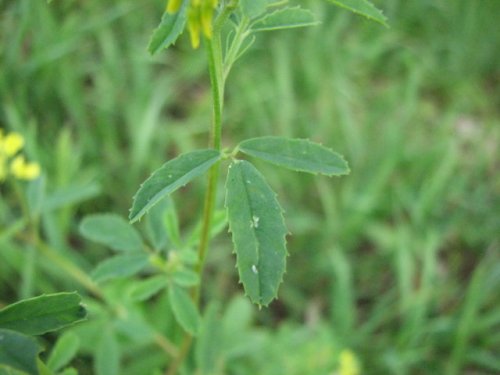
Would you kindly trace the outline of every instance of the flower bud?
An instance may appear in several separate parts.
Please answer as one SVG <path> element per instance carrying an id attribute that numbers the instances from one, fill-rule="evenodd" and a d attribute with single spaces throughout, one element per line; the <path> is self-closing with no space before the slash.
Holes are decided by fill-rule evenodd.
<path id="1" fill-rule="evenodd" d="M 189 12 L 188 21 L 188 28 L 190 35 L 192 47 L 195 49 L 199 47 L 200 43 L 200 18 L 199 9 L 197 8 L 191 8 Z"/>
<path id="2" fill-rule="evenodd" d="M 213 8 L 211 7 L 204 7 L 201 14 L 201 27 L 205 36 L 208 38 L 212 38 L 212 28 Z"/>

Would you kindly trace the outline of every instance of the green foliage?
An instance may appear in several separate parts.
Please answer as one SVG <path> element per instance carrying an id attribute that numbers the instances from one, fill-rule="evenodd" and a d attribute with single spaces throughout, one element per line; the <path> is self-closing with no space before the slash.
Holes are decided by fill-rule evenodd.
<path id="1" fill-rule="evenodd" d="M 39 360 L 38 356 L 42 349 L 32 336 L 55 331 L 81 321 L 86 317 L 87 313 L 85 308 L 80 304 L 81 298 L 77 293 L 57 293 L 21 300 L 0 310 L 0 370 L 8 374 L 51 374 L 50 370 Z M 64 366 L 64 358 L 69 359 L 73 356 L 70 339 L 64 343 L 70 346 L 64 350 L 66 354 L 61 353 L 61 349 L 55 348 L 52 363 L 60 367 Z"/>
<path id="2" fill-rule="evenodd" d="M 164 288 L 168 285 L 167 279 L 162 275 L 158 275 L 145 280 L 137 281 L 132 288 L 130 294 L 130 298 L 134 300 L 141 301 L 146 300 L 158 293 Z"/>
<path id="3" fill-rule="evenodd" d="M 247 17 L 251 19 L 255 17 L 259 16 L 265 12 L 266 8 L 269 4 L 270 0 L 242 0 L 240 1 L 241 9 L 242 13 Z"/>
<path id="4" fill-rule="evenodd" d="M 388 27 L 387 18 L 383 15 L 381 11 L 374 6 L 370 1 L 364 0 L 326 0 L 338 6 L 349 10 L 353 12 L 361 15 L 375 21 L 387 27 Z"/>
<path id="5" fill-rule="evenodd" d="M 134 228 L 129 225 L 126 221 L 117 215 L 109 214 L 97 214 L 88 216 L 81 222 L 80 229 L 81 234 L 88 239 L 100 243 L 117 251 L 131 252 L 135 252 L 139 251 L 144 247 L 140 236 Z"/>
<path id="6" fill-rule="evenodd" d="M 184 287 L 192 287 L 198 285 L 200 282 L 200 277 L 196 272 L 186 269 L 178 269 L 173 275 L 173 282 L 178 285 Z"/>
<path id="7" fill-rule="evenodd" d="M 8 374 L 16 374 L 19 372 L 34 375 L 38 375 L 37 358 L 41 348 L 34 338 L 22 334 L 14 331 L 0 328 L 0 335 L 1 339 L 0 348 L 0 372 Z"/>
<path id="8" fill-rule="evenodd" d="M 221 343 L 223 336 L 221 327 L 219 323 L 219 309 L 217 304 L 213 303 L 206 309 L 205 314 L 201 323 L 196 347 L 195 356 L 197 367 L 201 374 L 215 374 L 220 371 L 218 362 L 221 354 Z"/>
<path id="9" fill-rule="evenodd" d="M 56 372 L 60 370 L 67 365 L 76 356 L 80 343 L 78 336 L 71 332 L 67 332 L 60 337 L 57 341 L 49 356 L 47 361 L 47 365 L 52 371 Z"/>
<path id="10" fill-rule="evenodd" d="M 266 161 L 279 166 L 296 171 L 306 172 L 316 174 L 318 173 L 330 176 L 344 175 L 350 172 L 346 162 L 342 156 L 318 144 L 302 139 L 289 139 L 281 137 L 260 137 L 241 142 L 238 147 L 240 151 L 246 154 Z"/>
<path id="11" fill-rule="evenodd" d="M 92 276 L 95 281 L 101 282 L 115 278 L 121 278 L 131 276 L 137 274 L 149 264 L 149 256 L 146 254 L 141 253 L 137 254 L 120 255 L 109 258 L 98 264 L 96 268 L 92 271 Z"/>
<path id="12" fill-rule="evenodd" d="M 200 321 L 199 313 L 195 305 L 187 292 L 183 288 L 173 285 L 169 289 L 169 301 L 173 312 L 177 321 L 182 327 L 184 330 L 192 335 L 196 335 L 198 332 Z"/>
<path id="13" fill-rule="evenodd" d="M 38 335 L 57 330 L 85 319 L 87 313 L 85 308 L 81 304 L 81 297 L 76 293 L 59 293 L 55 294 L 49 294 L 23 300 L 10 305 L 0 310 L 0 328 L 12 330 L 29 335 Z"/>
<path id="14" fill-rule="evenodd" d="M 154 205 L 161 199 L 171 193 L 178 189 L 205 172 L 220 159 L 220 152 L 213 150 L 200 150 L 191 152 L 181 155 L 166 163 L 152 174 L 143 184 L 135 195 L 129 218 L 131 222 L 137 221 Z"/>
<path id="15" fill-rule="evenodd" d="M 286 256 L 285 237 L 288 232 L 283 220 L 282 209 L 276 199 L 275 194 L 260 173 L 249 162 L 237 160 L 229 167 L 226 185 L 226 205 L 230 227 L 237 257 L 237 265 L 241 282 L 245 288 L 245 292 L 254 303 L 266 306 L 277 296 L 278 286 L 281 282 L 285 270 Z"/>
<path id="16" fill-rule="evenodd" d="M 95 348 L 95 358 L 94 369 L 96 375 L 120 375 L 120 353 L 117 340 L 113 331 L 108 331 L 101 334 Z"/>
<path id="17" fill-rule="evenodd" d="M 98 357 L 104 374 L 109 369 L 124 375 L 161 374 L 176 361 L 186 333 L 175 317 L 169 301 L 169 285 L 183 286 L 188 293 L 200 287 L 200 325 L 190 353 L 177 372 L 181 374 L 306 375 L 341 373 L 341 359 L 351 352 L 363 373 L 424 374 L 498 373 L 499 259 L 498 183 L 499 103 L 496 86 L 500 56 L 498 25 L 499 1 L 382 0 L 374 2 L 390 20 L 390 30 L 322 0 L 271 2 L 260 15 L 244 17 L 241 7 L 225 24 L 221 41 L 226 78 L 221 160 L 217 181 L 220 188 L 233 157 L 246 158 L 256 165 L 279 197 L 289 230 L 286 283 L 279 288 L 279 300 L 259 310 L 240 291 L 221 190 L 215 192 L 210 248 L 204 259 L 203 278 L 191 278 L 202 259 L 196 255 L 203 232 L 204 178 L 161 199 L 135 227 L 150 261 L 139 274 L 96 284 L 90 270 L 114 253 L 111 246 L 82 237 L 78 225 L 89 213 L 114 212 L 124 218 L 134 191 L 150 172 L 175 156 L 207 147 L 211 95 L 204 51 L 191 51 L 182 35 L 169 50 L 149 58 L 144 46 L 164 10 L 164 2 L 117 1 L 53 2 L 22 0 L 1 3 L 0 128 L 24 134 L 26 158 L 40 162 L 44 178 L 35 184 L 4 182 L 0 187 L 0 306 L 39 294 L 78 289 L 91 318 L 64 329 L 79 339 L 78 353 L 69 364 L 82 373 L 94 373 Z M 354 172 L 346 178 L 332 179 L 305 174 L 294 174 L 234 149 L 242 140 L 269 135 L 311 140 L 343 154 Z M 252 33 L 251 24 L 272 11 L 296 4 L 313 12 L 322 25 L 273 33 Z M 46 347 L 40 358 L 48 360 L 58 342 L 55 332 L 37 340 Z M 76 374 L 75 369 L 62 367 L 59 373 Z M 159 284 L 137 289 L 152 278 Z M 113 335 L 108 344 L 102 337 Z"/>
<path id="18" fill-rule="evenodd" d="M 284 8 L 281 8 L 258 19 L 251 27 L 252 31 L 268 31 L 286 29 L 301 27 L 313 26 L 318 24 L 312 12 L 306 9 L 303 9 L 299 7 L 288 7 Z"/>
<path id="19" fill-rule="evenodd" d="M 172 14 L 166 12 L 164 13 L 160 24 L 153 34 L 149 43 L 148 50 L 151 54 L 155 54 L 160 50 L 168 47 L 175 42 L 181 33 L 182 33 L 186 23 L 187 18 L 188 0 L 183 0 L 179 12 Z"/>

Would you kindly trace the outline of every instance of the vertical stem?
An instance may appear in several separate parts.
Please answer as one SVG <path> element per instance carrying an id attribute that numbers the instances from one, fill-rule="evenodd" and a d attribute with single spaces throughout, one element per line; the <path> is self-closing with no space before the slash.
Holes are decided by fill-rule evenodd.
<path id="1" fill-rule="evenodd" d="M 24 252 L 24 256 L 23 265 L 21 273 L 22 277 L 19 296 L 22 299 L 33 297 L 34 293 L 34 288 L 36 268 L 36 260 L 37 256 L 35 248 L 31 245 L 28 245 Z"/>
<path id="2" fill-rule="evenodd" d="M 220 33 L 216 33 L 211 40 L 206 40 L 207 46 L 209 69 L 213 103 L 213 120 L 210 138 L 210 147 L 220 151 L 221 147 L 222 117 L 224 83 L 222 77 L 222 58 L 220 38 Z M 207 191 L 205 197 L 202 229 L 198 251 L 198 264 L 196 268 L 197 273 L 201 275 L 205 261 L 206 253 L 210 239 L 210 232 L 215 204 L 219 171 L 219 163 L 217 163 L 209 170 Z M 195 303 L 199 300 L 199 283 L 194 292 Z"/>
<path id="3" fill-rule="evenodd" d="M 223 102 L 224 92 L 223 62 L 220 33 L 220 29 L 216 23 L 213 32 L 212 39 L 205 39 L 208 56 L 209 71 L 212 95 L 213 109 L 213 118 L 210 136 L 209 147 L 221 151 L 222 121 Z M 195 269 L 201 280 L 205 262 L 206 255 L 210 240 L 210 235 L 217 192 L 220 162 L 213 165 L 209 171 L 207 189 L 204 201 L 203 221 L 198 250 L 198 262 Z M 167 370 L 167 375 L 175 375 L 188 354 L 192 344 L 193 338 L 190 334 L 186 333 L 178 355 Z M 201 282 L 192 289 L 192 296 L 194 303 L 198 306 L 200 302 L 200 292 Z"/>
<path id="4" fill-rule="evenodd" d="M 221 150 L 222 127 L 222 118 L 224 102 L 224 96 L 225 80 L 227 76 L 228 70 L 224 71 L 224 64 L 221 40 L 221 30 L 224 24 L 238 4 L 238 0 L 229 0 L 223 7 L 220 13 L 216 18 L 213 25 L 212 39 L 206 38 L 205 40 L 208 57 L 208 64 L 212 96 L 213 112 L 213 118 L 210 136 L 209 147 L 219 151 Z M 209 245 L 217 190 L 220 163 L 218 162 L 211 167 L 208 176 L 208 184 L 204 202 L 203 222 L 198 250 L 198 263 L 196 267 L 196 271 L 202 280 L 203 272 L 207 250 Z M 175 375 L 187 356 L 192 344 L 193 338 L 190 334 L 186 333 L 178 355 L 167 370 L 166 375 Z M 200 299 L 200 293 L 201 281 L 192 291 L 192 297 L 195 304 L 199 307 Z"/>

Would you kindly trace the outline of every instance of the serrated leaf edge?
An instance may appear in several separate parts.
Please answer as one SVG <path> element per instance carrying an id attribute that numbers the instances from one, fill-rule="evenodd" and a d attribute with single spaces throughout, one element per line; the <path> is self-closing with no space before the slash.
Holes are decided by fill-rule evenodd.
<path id="1" fill-rule="evenodd" d="M 248 139 L 241 142 L 237 147 L 238 151 L 240 151 L 248 156 L 255 157 L 270 164 L 289 170 L 297 172 L 308 173 L 313 175 L 317 175 L 321 174 L 330 177 L 337 177 L 346 175 L 350 174 L 351 170 L 347 161 L 344 156 L 325 146 L 320 143 L 312 141 L 308 138 L 293 138 L 289 140 L 296 140 L 305 141 L 309 143 L 319 147 L 334 154 L 345 163 L 346 167 L 346 171 L 339 173 L 332 173 L 312 172 L 299 168 L 292 168 L 278 164 L 274 162 L 248 153 L 241 147 L 245 142 L 254 140 L 274 138 L 281 138 L 283 137 L 267 136 L 263 137 L 257 137 Z"/>
<path id="2" fill-rule="evenodd" d="M 278 291 L 280 286 L 284 280 L 284 276 L 286 273 L 286 258 L 290 255 L 287 248 L 287 244 L 286 237 L 291 234 L 287 228 L 284 216 L 285 211 L 284 210 L 279 203 L 278 198 L 277 200 L 278 195 L 271 189 L 274 198 L 280 209 L 280 217 L 283 225 L 287 232 L 283 236 L 282 240 L 285 250 L 285 258 L 284 271 L 282 272 L 281 277 L 276 286 L 276 290 L 274 296 L 266 303 L 262 303 L 261 301 L 255 302 L 251 297 L 246 291 L 245 287 L 240 277 L 237 283 L 243 285 L 244 292 L 244 296 L 250 299 L 251 302 L 258 305 L 260 308 L 269 306 L 270 303 L 276 299 L 278 299 Z M 240 274 L 240 266 L 238 260 L 238 254 L 236 250 L 237 246 L 234 240 L 233 236 L 230 237 L 234 246 L 233 247 L 232 253 L 236 255 L 236 262 L 235 267 L 238 271 L 238 277 Z M 232 233 L 232 229 L 231 224 L 229 217 L 228 207 L 226 203 L 227 199 L 226 197 L 224 207 L 225 207 L 228 220 L 228 233 Z M 228 168 L 231 168 L 231 166 L 242 161 L 235 159 Z M 260 295 L 261 287 L 261 283 L 259 278 L 259 294 L 261 300 L 262 298 Z M 262 174 L 261 175 L 262 179 L 267 182 Z M 258 246 L 260 246 L 259 242 L 256 241 Z M 228 191 L 226 187 L 226 196 Z M 255 233 L 253 237 L 256 237 Z M 245 189 L 246 192 L 246 186 Z M 260 255 L 259 258 L 260 261 Z"/>
<path id="3" fill-rule="evenodd" d="M 388 18 L 384 15 L 382 10 L 376 7 L 373 3 L 369 2 L 366 2 L 371 6 L 372 6 L 375 11 L 379 13 L 382 19 L 383 20 L 380 20 L 372 16 L 349 7 L 342 3 L 338 1 L 334 0 L 327 0 L 330 2 L 339 7 L 361 16 L 378 23 L 384 26 L 385 27 L 389 28 L 389 25 L 387 23 Z"/>
<path id="4" fill-rule="evenodd" d="M 145 184 L 162 169 L 167 164 L 174 161 L 188 154 L 181 154 L 175 158 L 170 160 L 166 162 L 152 173 L 144 182 L 140 184 L 139 188 L 132 198 L 132 206 L 129 210 L 129 221 L 131 224 L 136 222 L 140 220 L 158 201 L 162 199 L 164 195 L 170 195 L 181 187 L 185 185 L 191 181 L 188 181 L 167 194 L 163 193 L 166 188 L 162 189 L 159 193 L 155 194 L 144 207 L 133 216 L 132 215 L 132 211 L 134 207 L 137 197 Z M 197 169 L 208 164 L 211 166 L 221 159 L 221 155 L 219 152 L 217 155 L 201 164 L 196 167 Z M 178 181 L 185 177 L 189 172 L 181 177 Z M 215 151 L 217 150 L 207 149 L 198 151 L 204 151 L 208 150 Z"/>
<path id="5" fill-rule="evenodd" d="M 261 17 L 255 19 L 250 27 L 250 31 L 255 32 L 261 32 L 277 30 L 288 28 L 296 28 L 314 26 L 319 25 L 322 21 L 314 21 L 310 23 L 306 23 L 298 25 L 292 26 L 280 27 L 276 27 L 260 28 L 254 29 L 253 27 L 261 22 L 262 22 L 274 15 L 290 9 L 295 9 L 302 10 L 309 13 L 313 16 L 315 14 L 308 9 L 303 8 L 300 6 L 289 7 L 279 8 L 272 12 L 263 14 Z"/>
<path id="6" fill-rule="evenodd" d="M 152 56 L 159 52 L 160 50 L 168 48 L 171 45 L 175 44 L 177 40 L 183 33 L 185 29 L 185 25 L 181 30 L 174 40 L 167 44 L 164 42 L 161 43 L 160 46 L 155 49 L 151 47 L 154 37 L 158 31 L 163 25 L 163 18 L 167 13 L 165 11 L 159 24 L 153 31 L 148 41 L 147 50 Z M 181 9 L 179 9 L 177 17 L 184 17 L 184 24 L 187 19 L 187 11 L 182 9 L 187 7 L 188 1 L 183 1 L 183 5 Z"/>
<path id="7" fill-rule="evenodd" d="M 5 328 L 0 324 L 0 329 L 4 329 L 12 331 L 28 336 L 38 336 L 42 335 L 46 333 L 54 332 L 59 330 L 63 327 L 67 327 L 82 321 L 86 319 L 88 315 L 88 311 L 87 310 L 82 302 L 82 297 L 75 291 L 71 292 L 46 293 L 33 297 L 21 300 L 6 306 L 4 308 L 0 309 L 0 313 L 5 313 L 13 308 L 31 301 L 38 300 L 48 297 L 65 296 L 72 297 L 78 305 L 85 313 L 81 318 L 68 323 L 62 324 L 61 327 L 48 330 L 38 334 L 26 334 L 13 329 Z M 61 310 L 50 311 L 36 316 L 36 319 L 43 317 L 54 315 L 54 313 L 59 313 L 62 311 L 66 312 L 71 308 L 66 308 Z M 3 320 L 3 324 L 15 321 L 17 320 Z"/>

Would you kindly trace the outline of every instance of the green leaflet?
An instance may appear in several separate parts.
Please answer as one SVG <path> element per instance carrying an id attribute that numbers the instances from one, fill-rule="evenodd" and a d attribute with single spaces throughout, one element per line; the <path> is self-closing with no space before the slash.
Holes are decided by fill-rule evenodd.
<path id="1" fill-rule="evenodd" d="M 182 261 L 184 263 L 188 265 L 194 265 L 198 264 L 199 260 L 197 252 L 193 250 L 189 249 L 183 249 L 183 250 L 175 252 L 176 256 L 178 256 Z"/>
<path id="2" fill-rule="evenodd" d="M 125 220 L 119 216 L 114 214 L 97 214 L 87 216 L 83 219 L 80 225 L 80 231 L 83 236 L 88 239 L 105 245 L 117 251 L 122 251 L 129 252 L 140 251 L 143 247 L 142 239 L 136 230 Z"/>
<path id="3" fill-rule="evenodd" d="M 77 352 L 80 344 L 80 340 L 78 336 L 71 332 L 66 332 L 58 339 L 55 346 L 51 352 L 47 362 L 47 366 L 53 371 L 59 371 L 65 366 L 73 359 Z"/>
<path id="4" fill-rule="evenodd" d="M 315 18 L 311 11 L 297 7 L 286 7 L 267 14 L 254 23 L 251 28 L 252 31 L 267 31 L 285 29 L 309 26 L 317 25 L 319 23 Z"/>
<path id="5" fill-rule="evenodd" d="M 221 322 L 219 316 L 219 304 L 216 302 L 211 302 L 206 308 L 202 321 L 201 319 L 200 331 L 196 341 L 195 356 L 194 355 L 197 370 L 199 371 L 198 375 L 211 375 L 220 374 L 220 363 L 226 359 L 227 357 L 221 358 L 224 344 L 221 326 Z"/>
<path id="6" fill-rule="evenodd" d="M 143 184 L 135 195 L 129 218 L 131 222 L 137 221 L 154 205 L 161 199 L 189 182 L 196 177 L 204 173 L 222 157 L 219 151 L 207 149 L 190 152 L 183 154 L 174 159 L 170 160 L 152 174 Z"/>
<path id="7" fill-rule="evenodd" d="M 92 198 L 96 196 L 100 193 L 101 189 L 98 184 L 93 182 L 94 183 L 77 184 L 73 184 L 63 188 L 61 188 L 49 194 L 44 198 L 42 210 L 45 211 L 50 211 L 73 205 Z"/>
<path id="8" fill-rule="evenodd" d="M 375 7 L 370 1 L 366 0 L 327 0 L 330 2 L 340 7 L 344 8 L 373 20 L 387 27 L 388 28 L 387 19 L 380 10 Z"/>
<path id="9" fill-rule="evenodd" d="M 227 219 L 226 210 L 221 209 L 219 210 L 215 210 L 213 215 L 211 228 L 211 232 L 210 236 L 213 238 L 224 230 L 227 226 Z M 202 222 L 201 220 L 190 234 L 186 242 L 186 246 L 190 247 L 196 246 L 199 240 L 201 234 L 202 226 Z"/>
<path id="10" fill-rule="evenodd" d="M 147 235 L 152 245 L 155 250 L 161 250 L 166 248 L 169 243 L 169 237 L 166 231 L 166 227 L 165 223 L 167 215 L 172 211 L 170 203 L 171 199 L 162 199 L 158 204 L 151 208 L 146 218 L 145 227 Z"/>
<path id="11" fill-rule="evenodd" d="M 200 276 L 195 271 L 188 269 L 183 269 L 185 268 L 176 270 L 172 276 L 172 279 L 174 283 L 182 287 L 192 287 L 199 284 L 200 282 Z"/>
<path id="12" fill-rule="evenodd" d="M 178 12 L 172 14 L 165 12 L 163 16 L 160 24 L 158 27 L 153 33 L 148 46 L 148 50 L 152 55 L 156 53 L 160 50 L 168 47 L 175 42 L 184 29 L 187 18 L 187 6 L 189 2 L 188 0 L 184 0 Z"/>
<path id="13" fill-rule="evenodd" d="M 39 358 L 37 358 L 37 361 L 38 375 L 57 375 L 52 371 L 51 371 L 49 367 Z"/>
<path id="14" fill-rule="evenodd" d="M 252 164 L 246 161 L 237 160 L 230 165 L 226 185 L 226 206 L 228 213 L 229 224 L 237 257 L 237 263 L 240 279 L 243 284 L 246 293 L 255 304 L 267 306 L 277 295 L 278 287 L 282 280 L 285 269 L 287 251 L 285 239 L 287 232 L 281 209 L 275 194 L 266 182 L 264 178 L 255 168 Z"/>
<path id="15" fill-rule="evenodd" d="M 276 165 L 296 171 L 306 172 L 315 174 L 319 173 L 330 176 L 336 176 L 349 173 L 349 168 L 342 156 L 319 144 L 303 139 L 292 139 L 281 137 L 266 136 L 247 140 L 240 143 L 239 150 L 246 154 L 266 161 Z"/>
<path id="16" fill-rule="evenodd" d="M 167 278 L 163 275 L 157 275 L 159 276 L 154 276 L 145 280 L 135 282 L 130 292 L 130 298 L 135 301 L 143 301 L 148 299 L 159 292 L 168 285 Z"/>
<path id="17" fill-rule="evenodd" d="M 22 334 L 14 331 L 4 329 L 0 329 L 0 335 L 1 339 L 0 344 L 0 374 L 17 374 L 16 370 L 22 372 L 23 374 L 38 375 L 37 364 L 38 353 L 43 349 L 38 344 L 34 338 Z"/>
<path id="18" fill-rule="evenodd" d="M 111 279 L 131 276 L 139 272 L 149 264 L 149 256 L 145 253 L 133 253 L 135 254 L 120 255 L 109 258 L 98 264 L 96 268 L 93 271 L 91 275 L 94 280 L 98 282 L 102 282 Z"/>
<path id="19" fill-rule="evenodd" d="M 192 335 L 196 335 L 198 331 L 200 323 L 200 318 L 199 313 L 188 293 L 182 288 L 172 285 L 171 284 L 169 291 L 169 300 L 172 310 L 177 321 L 182 327 L 186 331 Z"/>
<path id="20" fill-rule="evenodd" d="M 30 214 L 33 218 L 39 216 L 42 210 L 45 199 L 46 193 L 46 179 L 44 175 L 43 175 L 38 178 L 34 180 L 29 182 L 27 189 L 26 196 Z"/>
<path id="21" fill-rule="evenodd" d="M 105 330 L 102 334 L 95 348 L 94 358 L 94 369 L 96 375 L 118 375 L 121 373 L 120 368 L 120 349 L 114 332 L 110 330 Z"/>
<path id="22" fill-rule="evenodd" d="M 264 13 L 268 4 L 269 4 L 269 0 L 240 0 L 240 3 L 241 9 L 244 15 L 251 19 L 252 18 L 256 17 Z"/>
<path id="23" fill-rule="evenodd" d="M 57 375 L 78 375 L 78 373 L 76 369 L 72 367 L 68 367 L 66 368 Z"/>
<path id="24" fill-rule="evenodd" d="M 0 311 L 0 328 L 7 329 L 30 335 L 40 335 L 49 332 L 54 331 L 84 319 L 87 313 L 84 307 L 80 303 L 82 298 L 75 292 L 67 293 L 48 294 L 28 299 L 22 300 L 16 303 L 9 305 Z"/>

